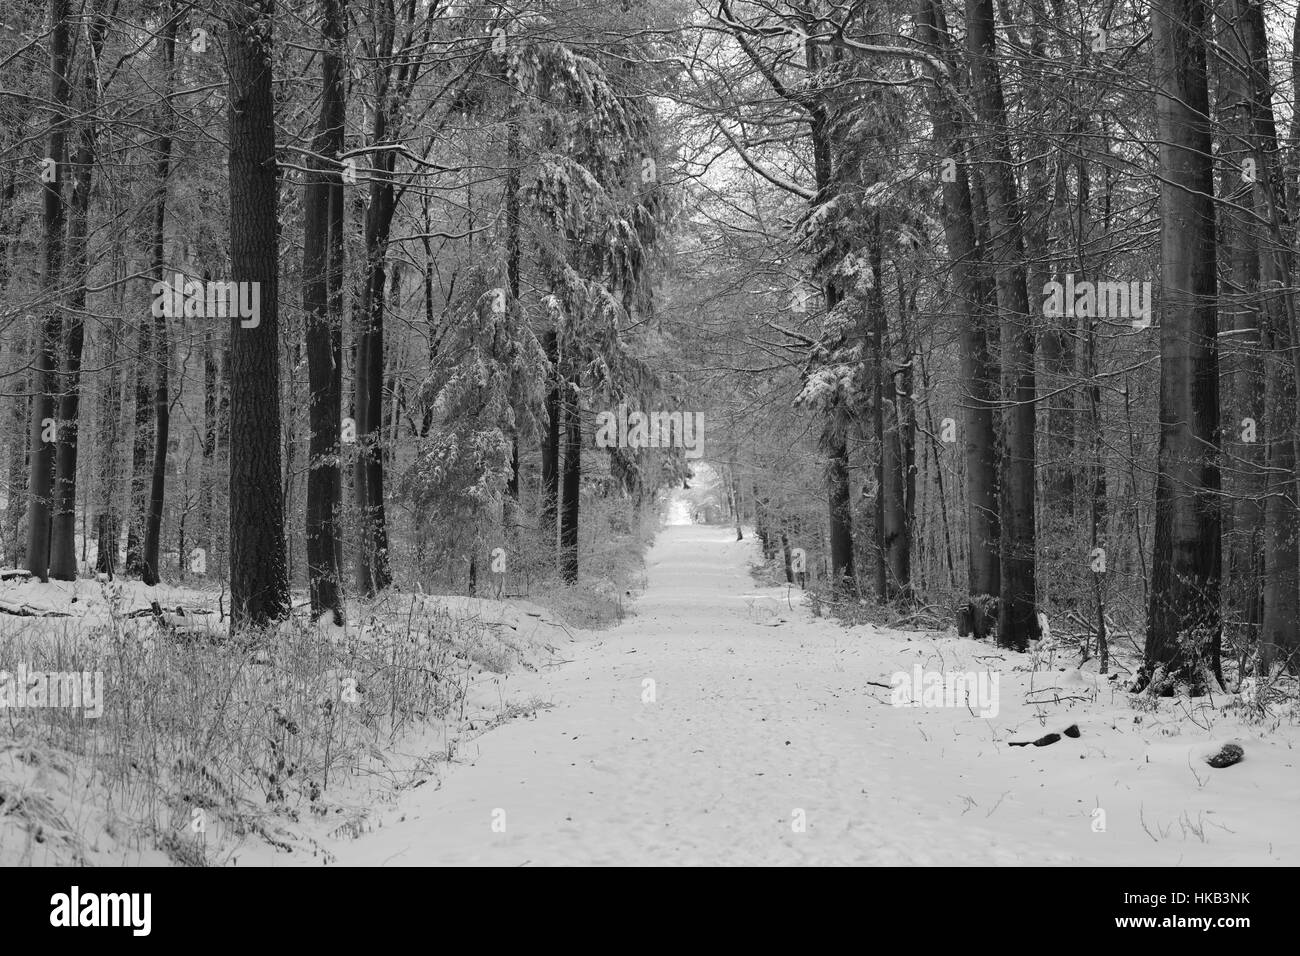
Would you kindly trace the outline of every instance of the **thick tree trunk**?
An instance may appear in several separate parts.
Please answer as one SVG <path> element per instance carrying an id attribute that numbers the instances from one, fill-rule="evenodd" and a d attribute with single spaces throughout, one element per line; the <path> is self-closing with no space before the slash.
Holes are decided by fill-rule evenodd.
<path id="1" fill-rule="evenodd" d="M 827 457 L 826 469 L 831 590 L 833 595 L 844 596 L 856 593 L 857 587 L 854 555 L 848 434 L 852 412 L 838 399 L 826 412 L 827 419 L 822 428 L 821 445 Z M 834 198 L 837 188 L 833 158 L 833 138 L 830 116 L 825 99 L 819 97 L 810 101 L 810 135 L 817 192 L 813 200 L 814 207 L 824 205 Z M 843 297 L 837 278 L 831 278 L 824 285 L 825 310 L 832 313 Z M 810 70 L 818 69 L 820 52 L 814 44 L 805 44 L 805 60 Z"/>
<path id="2" fill-rule="evenodd" d="M 1036 602 L 1035 466 L 1035 392 L 1034 345 L 1029 306 L 1021 216 L 1007 133 L 1007 117 L 996 58 L 996 39 L 991 0 L 966 0 L 967 44 L 976 110 L 982 125 L 978 141 L 989 213 L 991 255 L 995 264 L 997 296 L 1001 319 L 1002 390 L 1004 399 L 1001 504 L 1001 590 L 999 602 L 998 644 L 1021 651 L 1039 636 Z"/>
<path id="3" fill-rule="evenodd" d="M 30 458 L 27 555 L 28 569 L 41 580 L 49 580 L 51 517 L 56 448 L 55 419 L 58 394 L 58 356 L 61 343 L 61 312 L 64 304 L 56 299 L 47 307 L 36 348 L 30 430 L 31 445 Z M 53 174 L 43 187 L 44 250 L 40 288 L 56 296 L 64 270 L 65 244 L 64 228 L 66 213 L 63 188 L 68 166 L 64 158 L 70 94 L 69 70 L 70 12 L 68 0 L 50 0 L 51 101 L 54 113 L 47 159 L 54 161 Z"/>
<path id="4" fill-rule="evenodd" d="M 231 320 L 230 377 L 240 386 L 232 390 L 230 414 L 230 534 L 231 631 L 268 624 L 289 615 L 289 599 L 281 477 L 278 299 L 278 214 L 272 63 L 273 0 L 243 0 L 233 6 L 226 45 L 230 74 L 228 118 L 232 280 L 258 284 L 261 311 L 257 326 L 243 327 L 238 315 Z"/>
<path id="5" fill-rule="evenodd" d="M 76 481 L 79 429 L 79 406 L 82 358 L 85 337 L 83 317 L 86 303 L 88 203 L 94 159 L 93 131 L 85 130 L 75 155 L 73 175 L 74 189 L 68 239 L 69 272 L 77 276 L 78 283 L 71 293 L 64 337 L 65 353 L 60 396 L 58 404 L 59 438 L 56 453 L 50 551 L 50 577 L 59 580 L 75 580 L 77 576 L 76 529 Z"/>
<path id="6" fill-rule="evenodd" d="M 82 355 L 85 339 L 83 316 L 87 300 L 89 207 L 94 168 L 98 93 L 97 65 L 107 28 L 102 9 L 96 6 L 89 28 L 90 52 L 84 70 L 82 111 L 86 114 L 81 123 L 78 146 L 73 162 L 73 198 L 68 240 L 69 271 L 78 278 L 69 305 L 66 335 L 62 390 L 59 402 L 59 440 L 56 457 L 50 562 L 50 577 L 62 580 L 75 580 L 78 568 L 76 545 L 76 500 Z"/>
<path id="7" fill-rule="evenodd" d="M 1217 670 L 1216 650 L 1220 624 L 1220 553 L 1216 238 L 1212 157 L 1206 66 L 1206 7 L 1203 0 L 1172 0 L 1152 8 L 1161 188 L 1162 256 L 1160 427 L 1151 590 L 1144 662 L 1137 687 L 1155 683 L 1160 693 L 1172 693 L 1177 682 L 1186 682 L 1194 691 L 1206 688 L 1205 666 Z"/>

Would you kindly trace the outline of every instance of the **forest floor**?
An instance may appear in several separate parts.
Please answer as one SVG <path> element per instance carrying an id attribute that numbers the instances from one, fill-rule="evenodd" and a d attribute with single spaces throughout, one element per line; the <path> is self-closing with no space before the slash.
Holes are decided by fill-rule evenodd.
<path id="1" fill-rule="evenodd" d="M 349 601 L 349 627 L 310 624 L 305 606 L 272 632 L 232 646 L 220 616 L 223 596 L 218 590 L 90 580 L 44 583 L 14 579 L 0 583 L 0 825 L 0 865 L 203 865 L 237 863 L 248 848 L 319 861 L 332 859 L 323 842 L 369 830 L 375 805 L 435 780 L 463 743 L 522 712 L 517 701 L 505 702 L 503 690 L 514 674 L 550 665 L 575 629 L 550 608 L 520 599 L 506 601 L 392 591 L 368 605 Z M 54 669 L 66 674 L 96 675 L 72 707 L 35 702 L 16 682 Z M 560 596 L 558 602 L 580 619 L 613 619 L 619 608 L 602 592 L 586 589 Z"/>
<path id="2" fill-rule="evenodd" d="M 40 634 L 59 634 L 62 648 L 121 639 L 118 688 L 105 722 L 0 712 L 0 863 L 97 864 L 196 862 L 242 865 L 856 864 L 1293 865 L 1300 863 L 1300 831 L 1292 824 L 1300 792 L 1300 713 L 1282 703 L 1264 711 L 1231 694 L 1193 700 L 1133 698 L 1119 682 L 1074 666 L 1077 650 L 1044 646 L 1022 655 L 947 633 L 843 625 L 811 614 L 799 590 L 755 585 L 756 545 L 719 526 L 669 525 L 650 548 L 634 615 L 608 630 L 582 630 L 529 603 L 402 595 L 366 612 L 370 624 L 322 639 L 372 675 L 435 674 L 399 698 L 370 687 L 369 717 L 341 734 L 313 688 L 337 661 L 303 669 L 294 647 L 317 647 L 323 636 L 299 633 L 242 662 L 219 643 L 175 641 L 187 628 L 210 626 L 218 598 L 200 590 L 9 582 L 0 587 L 3 659 L 36 659 Z M 970 674 L 998 696 L 894 706 L 895 674 Z M 272 802 L 264 777 L 288 744 L 296 748 L 298 788 Z M 196 775 L 121 760 L 139 752 L 206 756 Z M 165 692 L 176 700 L 166 725 L 140 732 L 133 709 Z M 192 833 L 193 792 L 206 784 L 213 829 Z M 1241 762 L 1215 770 L 1204 759 L 1231 741 L 1245 749 Z M 165 627 L 140 614 L 155 598 L 169 612 Z M 257 703 L 217 718 L 233 691 Z M 391 703 L 408 714 L 396 732 L 383 722 Z M 156 659 L 127 653 L 139 639 L 157 644 Z M 320 798 L 308 792 L 324 766 L 328 787 Z M 1051 745 L 1012 747 L 1048 734 L 1063 735 Z M 286 730 L 281 708 L 303 731 Z"/>
<path id="3" fill-rule="evenodd" d="M 1132 700 L 1118 683 L 1057 661 L 1046 647 L 1021 655 L 947 634 L 840 627 L 799 607 L 800 592 L 755 586 L 749 570 L 757 551 L 726 528 L 670 525 L 647 555 L 648 586 L 632 618 L 606 632 L 577 632 L 561 647 L 563 663 L 512 676 L 501 706 L 511 717 L 461 748 L 436 785 L 408 790 L 376 814 L 366 834 L 325 841 L 330 856 L 343 865 L 758 864 L 927 864 L 1220 865 L 1300 863 L 1300 831 L 1292 824 L 1300 792 L 1300 732 L 1293 711 L 1253 720 L 1233 695 L 1204 699 Z M 893 674 L 984 670 L 998 674 L 998 713 L 981 718 L 979 706 L 902 707 L 891 704 Z M 239 855 L 240 864 L 320 864 L 316 857 L 254 847 Z M 1204 758 L 1231 740 L 1245 748 L 1241 763 L 1213 770 Z M 1080 731 L 1048 746 L 1011 747 L 1073 725 Z"/>

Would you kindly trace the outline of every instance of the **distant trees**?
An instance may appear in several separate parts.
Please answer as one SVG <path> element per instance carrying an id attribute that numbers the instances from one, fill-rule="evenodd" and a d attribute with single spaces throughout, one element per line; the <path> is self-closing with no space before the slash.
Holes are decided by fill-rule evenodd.
<path id="1" fill-rule="evenodd" d="M 0 27 L 0 334 L 6 379 L 3 552 L 41 578 L 123 570 L 146 581 L 229 578 L 237 628 L 289 615 L 291 585 L 305 586 L 313 616 L 342 620 L 348 598 L 379 599 L 393 583 L 477 588 L 487 558 L 563 585 L 584 584 L 597 544 L 699 466 L 683 447 L 604 447 L 592 417 L 620 405 L 705 413 L 707 451 L 737 530 L 842 615 L 870 598 L 913 620 L 955 616 L 961 629 L 1025 650 L 1047 623 L 1105 661 L 1118 635 L 1145 635 L 1141 686 L 1206 688 L 1230 660 L 1265 674 L 1296 665 L 1300 585 L 1294 210 L 1299 192 L 1286 121 L 1297 81 L 1269 66 L 1294 54 L 1258 0 L 1177 0 L 1154 7 L 939 0 L 828 6 L 722 0 L 694 21 L 676 4 L 557 6 L 317 0 L 291 12 L 266 0 L 223 0 L 210 14 L 170 0 L 20 0 Z M 210 308 L 202 289 L 256 286 L 256 319 Z M 156 310 L 154 285 L 180 281 L 182 309 Z M 228 152 L 210 137 L 224 111 Z"/>
<path id="2" fill-rule="evenodd" d="M 755 265 L 737 286 L 765 303 L 732 366 L 768 360 L 788 348 L 789 395 L 829 417 L 818 423 L 831 479 L 832 508 L 811 543 L 838 581 L 855 555 L 869 558 L 852 576 L 892 602 L 906 596 L 900 529 L 920 552 L 919 577 L 932 580 L 955 558 L 966 570 L 965 598 L 956 602 L 961 625 L 1019 650 L 1039 636 L 1039 613 L 1076 632 L 1105 659 L 1117 605 L 1147 628 L 1145 682 L 1159 675 L 1160 690 L 1216 672 L 1227 621 L 1242 657 L 1294 662 L 1295 652 L 1255 642 L 1255 629 L 1278 636 L 1296 631 L 1295 367 L 1278 355 L 1293 339 L 1294 237 L 1271 102 L 1278 85 L 1268 77 L 1269 39 L 1261 6 L 1244 0 L 1220 8 L 1217 72 L 1209 73 L 1205 52 L 1212 19 L 1204 3 L 1152 9 L 1153 44 L 1147 46 L 1135 5 L 1100 16 L 1082 8 L 916 0 L 908 21 L 874 3 L 843 11 L 720 3 L 714 20 L 725 35 L 692 63 L 693 92 L 683 100 L 709 117 L 721 152 L 749 185 L 728 193 L 741 213 L 720 215 L 737 230 L 762 229 L 770 261 Z M 914 305 L 886 211 L 905 196 L 909 208 L 934 209 L 940 230 L 921 219 L 914 227 L 922 254 L 946 267 L 919 278 Z M 1233 443 L 1232 528 L 1223 525 L 1226 403 L 1245 438 Z M 839 407 L 867 426 L 844 458 L 825 442 Z M 834 278 L 816 309 L 800 310 L 801 269 Z M 807 218 L 813 229 L 783 234 L 792 200 L 825 207 Z M 868 154 L 894 158 L 896 166 L 862 175 L 861 143 L 882 129 Z M 1217 392 L 1219 336 L 1232 348 L 1231 393 Z M 816 104 L 834 111 L 836 135 L 818 147 Z M 920 430 L 920 456 L 904 461 L 906 417 Z M 1233 589 L 1221 590 L 1223 544 L 1233 540 Z M 916 341 L 916 361 L 888 358 L 893 338 Z M 872 312 L 893 286 L 884 325 L 850 320 Z M 1158 355 L 1148 335 L 1153 300 L 1159 302 Z M 920 176 L 936 184 L 934 194 L 908 194 Z M 949 525 L 954 512 L 966 528 L 955 549 Z M 785 272 L 785 288 L 773 296 L 765 283 Z M 881 109 L 880 89 L 897 91 L 890 110 Z M 1160 226 L 1160 254 L 1144 239 Z M 1148 275 L 1160 290 L 1142 304 Z M 1144 477 L 1143 459 L 1156 463 L 1155 481 Z M 1130 84 L 1149 65 L 1151 84 Z M 906 117 L 888 129 L 881 116 Z M 911 389 L 890 388 L 907 374 Z"/>

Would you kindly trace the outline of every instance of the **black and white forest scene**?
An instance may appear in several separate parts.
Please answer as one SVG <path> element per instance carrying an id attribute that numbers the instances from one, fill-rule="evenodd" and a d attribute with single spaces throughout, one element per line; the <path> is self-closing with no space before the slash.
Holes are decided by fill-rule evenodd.
<path id="1" fill-rule="evenodd" d="M 849 867 L 1256 868 L 1300 865 L 1300 17 L 1288 0 L 2 0 L 0 41 L 0 866 L 38 871 L 202 870 L 309 868 L 398 867 Z M 1194 902 L 1206 930 L 1251 925 L 1249 894 L 1149 881 L 1086 903 L 1101 921 Z M 35 922 L 80 928 L 148 922 L 66 874 Z"/>

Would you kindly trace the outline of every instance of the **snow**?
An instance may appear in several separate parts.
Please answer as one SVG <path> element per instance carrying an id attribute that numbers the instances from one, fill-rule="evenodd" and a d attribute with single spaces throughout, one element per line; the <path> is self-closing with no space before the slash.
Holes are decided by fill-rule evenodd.
<path id="1" fill-rule="evenodd" d="M 756 864 L 1135 865 L 1300 864 L 1300 831 L 1292 824 L 1300 790 L 1294 721 L 1267 728 L 1245 722 L 1225 699 L 1134 705 L 1118 684 L 1054 660 L 1048 647 L 1023 656 L 953 635 L 843 627 L 811 616 L 794 590 L 755 587 L 747 568 L 756 557 L 751 535 L 736 543 L 733 530 L 699 525 L 666 526 L 648 557 L 648 587 L 634 617 L 606 633 L 577 633 L 560 647 L 569 663 L 521 674 L 484 676 L 506 719 L 462 747 L 436 786 L 408 788 L 353 836 L 325 838 L 322 845 L 344 865 Z M 918 662 L 928 671 L 995 671 L 1001 680 L 997 715 L 980 719 L 966 707 L 894 707 L 889 688 L 894 673 L 910 673 Z M 239 863 L 320 865 L 319 857 L 247 848 Z M 1202 760 L 1229 739 L 1244 745 L 1246 758 L 1234 767 L 1212 770 Z M 1061 732 L 1073 723 L 1082 734 L 1047 746 L 1014 748 L 1007 744 Z"/>
<path id="2" fill-rule="evenodd" d="M 189 613 L 216 611 L 219 593 L 163 584 L 148 586 L 137 580 L 118 579 L 112 582 L 95 578 L 79 578 L 73 581 L 41 581 L 33 579 L 0 582 L 0 604 L 14 611 L 25 609 L 29 614 L 40 617 L 68 618 L 83 625 L 101 625 L 109 621 L 115 609 L 119 613 L 146 612 L 156 601 L 164 611 L 182 607 Z M 228 607 L 228 595 L 224 595 Z"/>
<path id="3" fill-rule="evenodd" d="M 689 501 L 681 497 L 675 497 L 668 504 L 666 519 L 666 523 L 671 526 L 677 526 L 688 525 L 692 523 Z"/>

